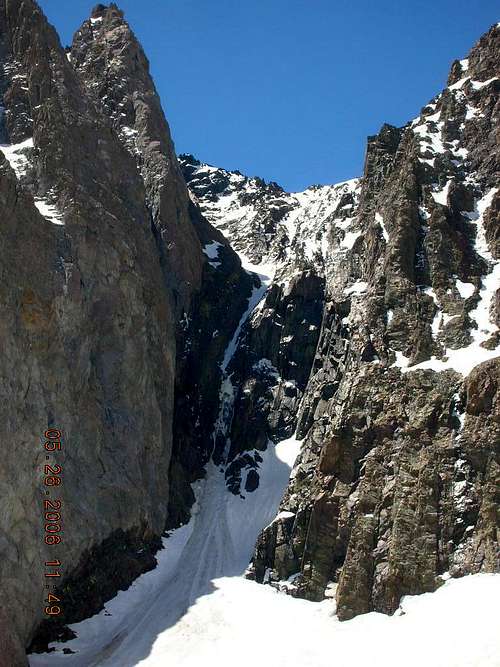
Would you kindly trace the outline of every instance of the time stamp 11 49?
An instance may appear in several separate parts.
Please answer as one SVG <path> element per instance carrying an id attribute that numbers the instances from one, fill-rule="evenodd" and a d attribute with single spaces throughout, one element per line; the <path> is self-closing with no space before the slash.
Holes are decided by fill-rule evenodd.
<path id="1" fill-rule="evenodd" d="M 58 429 L 52 428 L 44 431 L 44 438 L 45 462 L 43 466 L 43 486 L 44 490 L 43 507 L 44 542 L 48 546 L 47 550 L 50 554 L 49 559 L 45 560 L 44 578 L 48 596 L 44 599 L 46 605 L 44 611 L 47 616 L 57 616 L 62 613 L 61 604 L 61 598 L 49 590 L 58 588 L 56 582 L 60 581 L 62 563 L 57 557 L 57 546 L 61 544 L 63 539 L 62 522 L 62 499 L 54 497 L 62 483 L 62 466 L 57 463 L 57 455 L 61 452 L 63 445 L 62 432 Z"/>

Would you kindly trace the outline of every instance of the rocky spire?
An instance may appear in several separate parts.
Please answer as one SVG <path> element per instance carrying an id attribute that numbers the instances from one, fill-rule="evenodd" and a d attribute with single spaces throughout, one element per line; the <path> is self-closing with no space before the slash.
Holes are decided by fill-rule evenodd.
<path id="1" fill-rule="evenodd" d="M 149 72 L 149 64 L 142 48 L 117 6 L 113 3 L 108 7 L 99 4 L 93 11 L 92 15 L 75 34 L 71 51 L 71 62 L 88 92 L 103 114 L 110 120 L 122 143 L 137 162 L 144 181 L 149 209 L 163 247 L 166 267 L 175 295 L 179 316 L 189 309 L 189 295 L 200 287 L 202 260 L 201 247 L 191 220 L 189 197 L 178 165 L 173 143 L 157 92 Z"/>
<path id="2" fill-rule="evenodd" d="M 217 388 L 221 378 L 219 365 L 225 344 L 231 337 L 246 306 L 253 280 L 242 268 L 238 257 L 222 234 L 207 223 L 196 204 L 191 200 L 178 163 L 169 128 L 149 68 L 149 63 L 139 42 L 115 5 L 101 5 L 75 34 L 71 52 L 71 63 L 102 115 L 111 122 L 119 140 L 136 162 L 145 186 L 146 200 L 159 250 L 166 283 L 173 294 L 177 329 L 177 353 L 173 460 L 171 468 L 172 497 L 169 512 L 173 525 L 179 516 L 184 520 L 193 498 L 190 483 L 200 475 L 213 447 L 205 435 L 211 430 L 217 406 Z M 217 263 L 212 263 L 201 247 L 215 244 L 219 249 Z M 214 325 L 219 335 L 213 337 Z"/>
<path id="3" fill-rule="evenodd" d="M 109 6 L 100 3 L 94 7 L 91 13 L 91 18 L 101 18 L 112 15 L 122 19 L 124 18 L 124 12 L 118 8 L 118 6 L 114 3 L 110 3 Z"/>

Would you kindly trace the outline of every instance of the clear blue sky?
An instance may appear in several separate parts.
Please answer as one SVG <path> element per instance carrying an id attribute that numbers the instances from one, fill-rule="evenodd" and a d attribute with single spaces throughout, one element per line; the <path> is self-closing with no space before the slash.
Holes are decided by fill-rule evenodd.
<path id="1" fill-rule="evenodd" d="M 313 183 L 333 183 L 361 174 L 367 135 L 376 133 L 384 121 L 400 126 L 417 115 L 421 107 L 444 86 L 451 60 L 464 57 L 483 32 L 500 19 L 499 0 L 122 0 L 117 2 L 146 50 L 178 152 L 190 152 L 206 162 L 278 182 L 289 190 L 300 190 Z M 95 3 L 90 0 L 41 0 L 40 4 L 66 44 Z"/>

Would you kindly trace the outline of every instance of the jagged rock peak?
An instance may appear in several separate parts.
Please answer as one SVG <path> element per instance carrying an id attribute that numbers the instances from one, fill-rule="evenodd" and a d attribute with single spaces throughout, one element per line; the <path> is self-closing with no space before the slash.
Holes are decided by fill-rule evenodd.
<path id="1" fill-rule="evenodd" d="M 172 139 L 149 68 L 149 63 L 141 45 L 116 5 L 112 4 L 108 7 L 101 5 L 95 8 L 90 19 L 84 22 L 74 37 L 71 52 L 71 64 L 97 107 L 112 125 L 122 144 L 134 159 L 141 172 L 154 225 L 162 237 L 164 246 L 180 249 L 179 253 L 165 252 L 165 264 L 170 283 L 174 285 L 174 295 L 179 314 L 188 308 L 189 296 L 194 288 L 200 285 L 202 258 L 201 248 L 192 225 L 189 196 L 177 160 Z"/>
<path id="2" fill-rule="evenodd" d="M 114 3 L 110 3 L 109 6 L 100 3 L 94 7 L 91 13 L 91 18 L 95 19 L 100 18 L 107 16 L 117 16 L 120 18 L 124 18 L 124 12 Z"/>
<path id="3" fill-rule="evenodd" d="M 335 588 L 338 614 L 342 620 L 371 610 L 394 612 L 402 595 L 436 589 L 446 577 L 499 569 L 493 490 L 499 484 L 498 445 L 498 375 L 500 368 L 498 293 L 500 270 L 498 238 L 500 204 L 498 162 L 498 105 L 500 56 L 498 24 L 489 30 L 466 58 L 453 64 L 448 87 L 425 106 L 418 117 L 401 129 L 385 126 L 369 141 L 356 218 L 351 224 L 357 236 L 344 255 L 334 254 L 336 268 L 326 280 L 323 322 L 309 381 L 298 409 L 298 437 L 305 438 L 277 518 L 264 530 L 255 552 L 252 575 L 300 597 L 320 600 Z M 268 411 L 275 423 L 276 401 Z M 261 357 L 273 358 L 266 348 Z"/>
<path id="4" fill-rule="evenodd" d="M 490 77 L 493 73 L 498 72 L 498 66 L 500 47 L 500 22 L 490 28 L 480 39 L 476 45 L 472 48 L 467 58 L 455 60 L 452 64 L 447 83 L 448 86 L 454 85 L 462 79 L 465 78 L 477 79 L 481 81 Z"/>

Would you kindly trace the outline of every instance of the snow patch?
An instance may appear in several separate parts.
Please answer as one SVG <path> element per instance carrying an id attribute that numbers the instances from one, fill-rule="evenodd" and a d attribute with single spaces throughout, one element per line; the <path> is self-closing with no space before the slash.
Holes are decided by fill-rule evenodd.
<path id="1" fill-rule="evenodd" d="M 254 370 L 258 370 L 265 373 L 274 376 L 279 380 L 280 376 L 277 370 L 273 365 L 269 359 L 265 358 L 262 358 L 252 366 Z"/>
<path id="2" fill-rule="evenodd" d="M 362 232 L 360 231 L 353 232 L 346 232 L 342 241 L 340 245 L 341 248 L 349 249 L 349 250 L 353 248 L 355 242 L 360 236 Z"/>
<path id="3" fill-rule="evenodd" d="M 216 637 L 213 633 L 223 617 L 223 627 L 234 618 L 236 599 L 240 599 L 240 611 L 252 604 L 252 595 L 263 601 L 276 594 L 275 590 L 246 580 L 242 577 L 247 567 L 260 531 L 275 519 L 281 498 L 289 480 L 291 465 L 301 444 L 294 437 L 275 445 L 270 442 L 266 451 L 261 453 L 263 460 L 259 468 L 260 486 L 245 498 L 228 493 L 223 475 L 213 463 L 208 463 L 206 478 L 192 485 L 196 500 L 189 523 L 173 532 L 163 542 L 163 548 L 156 556 L 158 564 L 154 570 L 139 577 L 127 591 L 123 591 L 107 603 L 104 610 L 91 618 L 72 626 L 78 638 L 66 644 L 54 643 L 55 653 L 29 656 L 31 667 L 64 664 L 73 667 L 86 667 L 93 665 L 104 667 L 124 667 L 165 665 L 163 652 L 155 653 L 166 641 L 169 646 L 169 664 L 182 665 L 181 659 L 195 660 L 184 664 L 199 664 L 200 657 L 195 647 L 198 639 L 203 636 L 208 643 L 200 650 L 209 654 Z M 209 615 L 195 622 L 190 613 L 198 614 L 199 604 Z M 234 664 L 234 653 L 230 659 L 228 654 L 226 663 L 215 663 L 229 666 Z M 224 646 L 232 641 L 231 631 L 228 627 L 228 636 L 224 638 Z M 76 652 L 67 656 L 61 652 L 66 647 Z M 223 594 L 224 602 L 219 609 L 218 592 Z M 237 622 L 245 622 L 240 615 Z"/>
<path id="4" fill-rule="evenodd" d="M 494 81 L 498 80 L 498 77 L 493 77 L 484 82 L 472 81 L 471 82 L 472 86 L 475 90 L 479 90 L 489 85 Z"/>
<path id="5" fill-rule="evenodd" d="M 484 116 L 484 112 L 483 114 L 480 109 L 471 104 L 467 104 L 466 109 L 466 114 L 465 118 L 466 120 L 470 120 L 482 117 Z"/>
<path id="6" fill-rule="evenodd" d="M 438 359 L 434 356 L 429 360 L 411 367 L 402 366 L 404 372 L 422 369 L 430 369 L 436 371 L 452 369 L 466 376 L 480 363 L 499 356 L 499 348 L 487 349 L 481 345 L 499 328 L 491 321 L 490 310 L 492 301 L 500 284 L 500 261 L 495 260 L 488 246 L 483 220 L 484 214 L 491 205 L 498 188 L 491 188 L 482 198 L 477 201 L 474 212 L 464 212 L 471 222 L 475 223 L 477 232 L 475 245 L 476 251 L 490 266 L 490 272 L 482 278 L 482 284 L 479 295 L 479 300 L 475 309 L 469 313 L 470 318 L 475 321 L 477 328 L 471 330 L 472 343 L 468 346 L 458 349 L 447 349 L 445 359 Z"/>
<path id="7" fill-rule="evenodd" d="M 56 206 L 50 203 L 46 199 L 35 197 L 34 202 L 36 207 L 42 216 L 49 222 L 56 225 L 64 226 L 64 221 L 61 213 Z"/>
<path id="8" fill-rule="evenodd" d="M 238 340 L 243 326 L 251 314 L 257 307 L 264 297 L 265 294 L 271 281 L 271 277 L 265 274 L 258 274 L 260 279 L 260 287 L 254 287 L 250 296 L 247 309 L 243 314 L 230 342 L 225 352 L 224 358 L 221 364 L 221 369 L 224 373 L 237 348 Z M 242 261 L 245 271 L 250 264 Z"/>
<path id="9" fill-rule="evenodd" d="M 368 288 L 368 283 L 361 280 L 357 280 L 353 285 L 343 291 L 346 296 L 353 295 L 358 295 L 364 293 Z"/>
<path id="10" fill-rule="evenodd" d="M 218 258 L 219 248 L 223 247 L 221 243 L 215 241 L 205 245 L 202 250 L 205 255 L 210 259 L 209 263 L 212 267 L 217 268 L 221 263 Z"/>
<path id="11" fill-rule="evenodd" d="M 396 360 L 392 365 L 391 367 L 397 367 L 403 369 L 407 369 L 408 367 L 409 362 L 409 358 L 405 356 L 402 352 L 398 351 L 395 351 Z"/>
<path id="12" fill-rule="evenodd" d="M 444 206 L 448 205 L 447 204 L 449 189 L 452 181 L 449 179 L 445 186 L 440 190 L 430 193 L 435 202 Z"/>
<path id="13" fill-rule="evenodd" d="M 422 290 L 422 292 L 432 298 L 436 307 L 436 312 L 433 319 L 431 326 L 432 333 L 434 338 L 436 338 L 439 331 L 442 314 L 438 300 L 435 291 L 430 287 L 429 287 Z"/>
<path id="14" fill-rule="evenodd" d="M 389 236 L 385 226 L 383 217 L 378 211 L 375 215 L 375 220 L 380 226 L 381 227 L 383 236 L 385 240 L 387 244 L 389 240 Z"/>
<path id="15" fill-rule="evenodd" d="M 197 667 L 201 664 L 209 666 L 232 667 L 236 664 L 240 667 L 253 667 L 257 664 L 281 667 L 363 667 L 423 667 L 497 667 L 500 644 L 498 632 L 498 600 L 500 596 L 500 575 L 485 573 L 454 579 L 443 576 L 444 583 L 433 593 L 404 597 L 397 613 L 392 616 L 371 612 L 342 623 L 335 617 L 335 603 L 331 598 L 319 603 L 299 599 L 240 577 L 216 577 L 211 582 L 211 590 L 188 605 L 177 622 L 171 622 L 179 608 L 179 599 L 170 595 L 180 589 L 175 577 L 175 560 L 183 562 L 189 538 L 189 529 L 184 526 L 184 532 L 171 547 L 173 554 L 170 562 L 164 557 L 163 578 L 157 575 L 134 601 L 128 601 L 130 590 L 122 594 L 122 605 L 112 609 L 112 616 L 100 615 L 72 627 L 79 633 L 80 638 L 64 645 L 79 653 L 64 655 L 60 652 L 30 656 L 30 667 L 90 667 L 163 667 L 170 664 L 176 667 Z M 250 641 L 257 618 L 262 629 L 257 640 Z M 456 641 L 457 628 L 467 628 L 460 641 Z M 183 583 L 187 577 L 180 566 L 178 572 Z M 158 573 L 159 568 L 141 578 Z M 164 581 L 169 573 L 173 581 Z"/>
<path id="16" fill-rule="evenodd" d="M 470 77 L 465 77 L 456 82 L 456 83 L 449 86 L 448 89 L 452 91 L 458 90 L 462 88 L 464 84 L 468 81 Z"/>
<path id="17" fill-rule="evenodd" d="M 138 135 L 138 131 L 135 129 L 128 126 L 122 126 L 120 130 L 120 132 L 128 138 L 132 138 Z"/>
<path id="18" fill-rule="evenodd" d="M 18 178 L 22 177 L 25 175 L 29 165 L 29 161 L 25 153 L 28 150 L 33 148 L 33 138 L 28 138 L 22 142 L 15 144 L 0 144 L 0 150 L 4 155 Z"/>
<path id="19" fill-rule="evenodd" d="M 463 299 L 467 299 L 473 295 L 475 291 L 475 285 L 469 282 L 463 282 L 457 278 L 456 283 L 457 290 L 459 291 L 460 295 Z"/>

